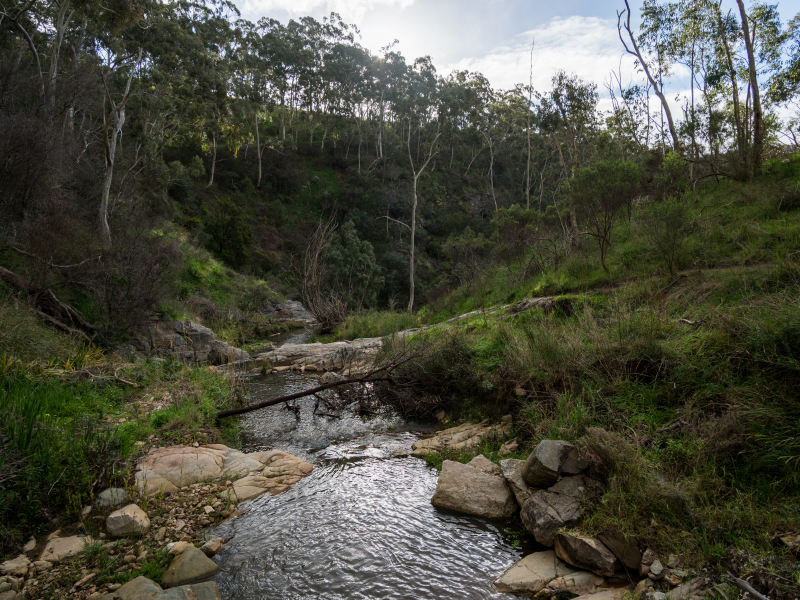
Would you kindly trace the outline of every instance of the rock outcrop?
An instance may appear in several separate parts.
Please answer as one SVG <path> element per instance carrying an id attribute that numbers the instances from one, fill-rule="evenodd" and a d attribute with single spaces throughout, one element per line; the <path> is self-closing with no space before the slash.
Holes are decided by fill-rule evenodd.
<path id="1" fill-rule="evenodd" d="M 612 576 L 620 565 L 615 556 L 597 539 L 564 533 L 558 533 L 555 538 L 555 550 L 558 557 L 577 568 L 589 570 L 600 576 Z"/>
<path id="2" fill-rule="evenodd" d="M 556 483 L 560 476 L 578 475 L 586 469 L 586 464 L 581 460 L 577 449 L 567 442 L 558 440 L 543 440 L 536 447 L 527 460 L 523 469 L 523 478 L 529 485 L 541 488 L 550 486 Z"/>
<path id="3" fill-rule="evenodd" d="M 277 322 L 298 325 L 308 327 L 315 326 L 318 322 L 314 316 L 309 312 L 305 308 L 299 301 L 288 300 L 274 305 L 269 305 L 264 309 L 260 313 Z"/>
<path id="4" fill-rule="evenodd" d="M 505 478 L 499 475 L 490 474 L 477 467 L 445 460 L 438 480 L 437 487 L 431 502 L 435 506 L 480 517 L 493 519 L 508 518 L 516 512 L 517 504 Z"/>
<path id="5" fill-rule="evenodd" d="M 560 577 L 567 576 L 575 571 L 558 558 L 553 550 L 549 551 L 530 554 L 511 566 L 495 583 L 499 591 L 520 594 L 533 595 L 547 587 L 550 582 Z"/>
<path id="6" fill-rule="evenodd" d="M 512 424 L 511 415 L 502 418 L 500 425 L 490 425 L 488 419 L 477 424 L 467 423 L 441 431 L 429 438 L 418 440 L 412 444 L 412 456 L 423 457 L 429 453 L 447 448 L 454 449 L 472 449 L 485 439 L 492 438 L 502 438 L 508 435 Z"/>
<path id="7" fill-rule="evenodd" d="M 525 462 L 521 460 L 513 459 L 506 459 L 499 462 L 503 474 L 512 490 L 519 505 L 522 507 L 535 490 L 531 488 L 524 480 L 522 476 L 522 472 Z"/>
<path id="8" fill-rule="evenodd" d="M 352 375 L 368 371 L 382 346 L 382 338 L 366 338 L 350 341 L 335 342 L 324 344 L 320 343 L 304 344 L 285 344 L 275 349 L 258 355 L 257 360 L 263 363 L 267 363 L 279 369 L 286 367 L 299 370 L 320 372 L 331 371 L 340 371 L 345 374 Z"/>
<path id="9" fill-rule="evenodd" d="M 164 358 L 168 357 L 187 364 L 209 364 L 219 365 L 251 359 L 249 353 L 216 339 L 214 332 L 205 326 L 189 321 L 156 321 L 148 324 L 146 333 L 134 336 L 132 342 L 137 351 L 154 354 Z"/>
<path id="10" fill-rule="evenodd" d="M 234 481 L 232 501 L 241 502 L 255 497 L 265 492 L 280 493 L 313 471 L 313 466 L 300 459 L 281 451 L 270 451 L 245 454 L 218 443 L 201 447 L 177 446 L 154 450 L 144 457 L 137 466 L 136 481 L 138 489 L 150 496 L 160 492 L 174 492 L 179 488 L 200 482 L 215 482 Z"/>

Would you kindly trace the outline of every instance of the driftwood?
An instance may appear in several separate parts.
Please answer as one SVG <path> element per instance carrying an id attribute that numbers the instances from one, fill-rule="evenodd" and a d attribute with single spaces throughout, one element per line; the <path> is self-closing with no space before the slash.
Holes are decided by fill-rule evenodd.
<path id="1" fill-rule="evenodd" d="M 49 324 L 67 333 L 77 334 L 90 341 L 85 332 L 94 333 L 97 328 L 86 321 L 79 311 L 59 300 L 51 290 L 40 286 L 7 269 L 0 267 L 0 280 L 13 287 L 26 293 L 30 298 L 36 308 L 36 314 Z"/>
<path id="2" fill-rule="evenodd" d="M 728 574 L 734 584 L 741 589 L 759 600 L 770 600 L 768 597 L 760 593 L 753 588 L 747 581 L 737 578 L 733 574 L 729 572 Z"/>
<path id="3" fill-rule="evenodd" d="M 381 383 L 395 383 L 392 372 L 402 365 L 417 357 L 420 353 L 404 353 L 381 367 L 373 369 L 363 376 L 359 377 L 344 379 L 292 394 L 252 404 L 239 408 L 222 411 L 216 414 L 217 419 L 243 414 L 271 406 L 308 396 L 315 396 L 323 391 L 341 386 L 356 384 Z"/>

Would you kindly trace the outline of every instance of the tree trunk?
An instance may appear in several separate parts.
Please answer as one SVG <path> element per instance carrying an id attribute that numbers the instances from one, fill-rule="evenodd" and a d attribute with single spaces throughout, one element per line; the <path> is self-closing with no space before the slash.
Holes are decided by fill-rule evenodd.
<path id="1" fill-rule="evenodd" d="M 130 90 L 135 68 L 131 68 L 122 99 L 119 104 L 114 105 L 113 99 L 109 96 L 112 107 L 111 113 L 106 117 L 104 127 L 105 175 L 100 204 L 99 217 L 101 244 L 104 249 L 110 249 L 112 244 L 110 228 L 108 221 L 108 208 L 110 189 L 113 178 L 113 172 L 117 141 L 125 121 L 125 106 L 130 96 Z M 137 64 L 141 61 L 142 51 L 140 47 Z M 111 132 L 111 138 L 109 141 L 109 128 Z"/>
<path id="2" fill-rule="evenodd" d="M 719 5 L 715 4 L 719 29 L 725 52 L 727 64 L 731 81 L 733 102 L 734 116 L 737 138 L 737 144 L 740 155 L 744 162 L 746 159 L 746 144 L 740 110 L 740 103 L 736 71 L 733 62 L 727 37 L 719 9 Z"/>
<path id="3" fill-rule="evenodd" d="M 570 247 L 574 247 L 577 246 L 578 233 L 578 227 L 573 197 L 568 193 L 568 198 L 570 222 Z M 565 180 L 565 184 L 569 191 L 569 176 L 566 165 L 560 145 L 554 133 L 551 132 L 551 137 L 556 147 Z"/>
<path id="4" fill-rule="evenodd" d="M 51 111 L 55 110 L 55 100 L 59 58 L 65 30 L 69 25 L 73 12 L 66 14 L 69 6 L 69 0 L 63 0 L 56 17 L 55 30 L 52 43 L 50 64 L 48 81 L 49 91 L 49 102 Z"/>
<path id="5" fill-rule="evenodd" d="M 656 94 L 661 102 L 662 108 L 667 117 L 668 124 L 673 142 L 673 147 L 677 152 L 680 148 L 680 141 L 672 117 L 671 111 L 663 92 L 659 87 L 648 66 L 639 48 L 634 35 L 630 27 L 631 11 L 627 0 L 625 0 L 627 15 L 627 21 L 624 26 L 621 21 L 623 13 L 618 13 L 618 31 L 620 39 L 627 53 L 631 54 L 637 58 Z M 627 32 L 634 50 L 630 50 L 624 40 L 621 33 L 623 26 Z"/>
<path id="6" fill-rule="evenodd" d="M 215 171 L 215 167 L 217 155 L 217 147 L 216 134 L 212 132 L 212 162 L 209 181 L 206 187 L 210 187 L 213 183 Z"/>
<path id="7" fill-rule="evenodd" d="M 763 161 L 763 120 L 757 76 L 756 64 L 754 54 L 754 40 L 750 36 L 748 17 L 742 0 L 737 0 L 742 22 L 742 26 L 748 57 L 749 73 L 750 85 L 752 90 L 753 108 L 753 175 L 757 177 L 761 172 Z"/>
<path id="8" fill-rule="evenodd" d="M 262 177 L 262 149 L 260 143 L 260 138 L 257 115 L 259 109 L 256 109 L 255 114 L 255 124 L 256 144 L 258 163 L 258 170 L 257 189 L 260 189 L 260 185 Z"/>

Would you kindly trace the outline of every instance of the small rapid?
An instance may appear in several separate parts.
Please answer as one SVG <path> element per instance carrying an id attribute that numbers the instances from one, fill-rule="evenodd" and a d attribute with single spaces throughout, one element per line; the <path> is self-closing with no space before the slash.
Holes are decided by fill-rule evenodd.
<path id="1" fill-rule="evenodd" d="M 284 493 L 276 496 L 265 495 L 240 506 L 245 513 L 218 526 L 212 534 L 230 540 L 216 559 L 222 569 L 215 578 L 226 600 L 323 598 L 328 599 L 515 598 L 495 590 L 492 581 L 523 555 L 523 548 L 515 548 L 508 539 L 505 522 L 493 522 L 436 509 L 430 503 L 439 473 L 422 460 L 403 456 L 419 436 L 432 430 L 430 424 L 407 421 L 396 415 L 361 417 L 353 411 L 320 414 L 313 397 L 293 402 L 293 411 L 277 405 L 241 417 L 245 452 L 279 448 L 315 464 L 314 472 Z M 319 378 L 314 374 L 288 372 L 250 377 L 247 401 L 253 402 L 313 387 Z M 295 334 L 280 341 L 302 344 L 308 334 Z"/>

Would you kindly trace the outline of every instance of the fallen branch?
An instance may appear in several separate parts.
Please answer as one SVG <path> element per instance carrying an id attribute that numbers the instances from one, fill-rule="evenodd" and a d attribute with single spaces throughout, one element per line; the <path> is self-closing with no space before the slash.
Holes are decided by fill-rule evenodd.
<path id="1" fill-rule="evenodd" d="M 770 600 L 768 597 L 760 593 L 753 588 L 747 581 L 737 578 L 732 573 L 728 572 L 728 574 L 734 584 L 741 589 L 759 600 Z"/>
<path id="2" fill-rule="evenodd" d="M 91 339 L 82 331 L 70 327 L 58 320 L 36 309 L 35 313 L 43 320 L 58 329 L 69 334 L 74 334 L 84 338 L 87 342 L 91 342 Z"/>
<path id="3" fill-rule="evenodd" d="M 673 281 L 664 288 L 657 293 L 656 295 L 660 295 L 665 293 L 670 289 L 677 283 L 682 279 L 687 277 L 687 275 L 680 275 Z"/>
<path id="4" fill-rule="evenodd" d="M 394 382 L 391 372 L 417 356 L 417 354 L 408 354 L 371 371 L 362 377 L 345 379 L 330 383 L 303 391 L 234 409 L 219 412 L 216 416 L 217 419 L 243 414 L 296 399 L 308 396 L 315 396 L 320 392 L 340 386 L 355 384 L 361 384 L 385 382 Z M 383 372 L 389 375 L 381 377 L 375 377 Z"/>
<path id="5" fill-rule="evenodd" d="M 128 381 L 118 377 L 117 372 L 119 370 L 115 370 L 114 373 L 114 379 L 119 382 L 135 388 L 139 388 L 139 385 L 133 382 Z"/>

